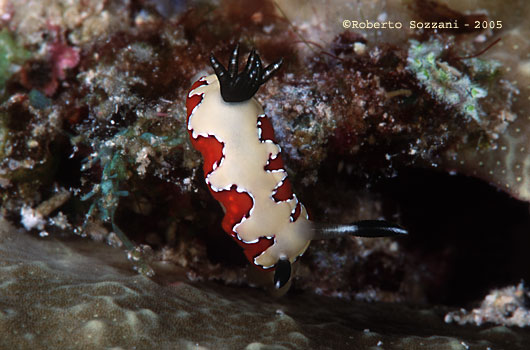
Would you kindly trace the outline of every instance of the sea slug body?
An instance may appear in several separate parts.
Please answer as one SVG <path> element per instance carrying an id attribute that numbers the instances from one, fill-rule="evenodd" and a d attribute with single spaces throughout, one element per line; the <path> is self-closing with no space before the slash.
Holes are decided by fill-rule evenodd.
<path id="1" fill-rule="evenodd" d="M 310 242 L 308 212 L 293 193 L 281 158 L 280 147 L 276 144 L 271 123 L 258 102 L 253 98 L 243 102 L 229 103 L 223 101 L 217 76 L 211 75 L 196 82 L 188 95 L 188 130 L 194 147 L 203 154 L 205 180 L 212 194 L 226 210 L 222 226 L 244 248 L 247 258 L 256 266 L 267 269 L 273 267 L 280 258 L 288 257 L 291 262 L 305 251 Z"/>
<path id="2" fill-rule="evenodd" d="M 406 230 L 384 221 L 362 221 L 349 225 L 323 224 L 309 221 L 308 213 L 292 190 L 281 156 L 281 148 L 276 142 L 271 122 L 253 95 L 280 68 L 282 61 L 278 61 L 264 68 L 256 51 L 252 51 L 243 72 L 238 72 L 239 50 L 237 45 L 233 52 L 227 69 L 212 55 L 210 59 L 215 74 L 201 78 L 193 84 L 187 96 L 187 128 L 193 147 L 200 151 L 204 159 L 203 171 L 206 183 L 212 195 L 223 207 L 225 214 L 222 223 L 223 229 L 242 247 L 247 258 L 252 264 L 263 270 L 274 271 L 274 286 L 281 289 L 291 278 L 291 264 L 305 252 L 312 239 L 326 239 L 347 235 L 378 237 L 405 234 Z"/>

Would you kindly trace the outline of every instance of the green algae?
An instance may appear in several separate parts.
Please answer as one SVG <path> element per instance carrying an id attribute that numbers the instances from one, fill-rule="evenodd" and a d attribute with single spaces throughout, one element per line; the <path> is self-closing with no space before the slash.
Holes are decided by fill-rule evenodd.
<path id="1" fill-rule="evenodd" d="M 52 103 L 51 99 L 47 98 L 43 93 L 35 89 L 32 89 L 29 94 L 28 96 L 30 101 L 30 105 L 35 108 L 40 109 L 44 109 L 51 106 L 53 104 Z"/>
<path id="2" fill-rule="evenodd" d="M 4 28 L 0 32 L 0 95 L 3 95 L 3 91 L 6 83 L 12 74 L 16 72 L 21 64 L 30 57 L 30 53 L 25 49 L 19 45 L 8 30 Z"/>
<path id="3" fill-rule="evenodd" d="M 445 62 L 441 58 L 444 52 L 443 42 L 433 39 L 429 41 L 421 43 L 415 40 L 410 40 L 410 46 L 408 51 L 407 68 L 414 73 L 417 79 L 433 97 L 455 108 L 463 115 L 474 120 L 480 124 L 484 123 L 485 114 L 480 104 L 479 100 L 488 96 L 488 90 L 471 79 L 470 76 Z M 476 74 L 491 79 L 497 72 L 499 65 L 495 60 L 490 62 L 476 58 L 468 63 Z"/>
<path id="4" fill-rule="evenodd" d="M 140 273 L 149 276 L 153 276 L 153 271 L 143 259 L 141 250 L 130 241 L 127 236 L 116 223 L 115 215 L 121 198 L 129 196 L 129 191 L 123 188 L 132 188 L 131 180 L 136 172 L 141 176 L 145 173 L 146 164 L 142 164 L 134 171 L 133 167 L 137 162 L 138 149 L 152 149 L 154 153 L 158 147 L 173 147 L 183 143 L 180 137 L 159 136 L 147 131 L 141 132 L 142 126 L 135 125 L 125 128 L 110 139 L 105 139 L 95 142 L 95 151 L 83 165 L 81 170 L 88 170 L 97 163 L 103 169 L 99 183 L 94 184 L 91 191 L 81 197 L 81 201 L 91 201 L 84 224 L 85 228 L 90 218 L 95 216 L 102 222 L 110 223 L 113 230 L 118 236 L 127 250 L 129 258 L 135 265 L 135 269 Z M 139 124 L 142 124 L 140 119 Z"/>

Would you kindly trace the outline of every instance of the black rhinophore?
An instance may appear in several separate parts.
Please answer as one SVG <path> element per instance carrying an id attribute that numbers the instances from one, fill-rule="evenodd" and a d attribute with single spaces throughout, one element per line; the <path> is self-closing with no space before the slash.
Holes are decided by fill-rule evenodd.
<path id="1" fill-rule="evenodd" d="M 254 48 L 248 58 L 246 66 L 242 72 L 238 74 L 239 64 L 239 44 L 233 50 L 228 67 L 228 71 L 211 53 L 210 60 L 211 64 L 219 81 L 222 98 L 226 102 L 240 102 L 248 100 L 253 97 L 258 90 L 260 86 L 270 79 L 275 72 L 279 69 L 283 61 L 281 59 L 271 64 L 264 68 L 259 55 Z"/>

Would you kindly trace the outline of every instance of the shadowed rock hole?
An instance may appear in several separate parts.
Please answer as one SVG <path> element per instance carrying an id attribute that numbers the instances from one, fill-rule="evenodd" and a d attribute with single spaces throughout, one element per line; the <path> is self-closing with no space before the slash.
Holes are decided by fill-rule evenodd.
<path id="1" fill-rule="evenodd" d="M 530 256 L 527 252 L 530 242 L 530 217 L 528 204 L 515 199 L 480 180 L 460 175 L 453 176 L 435 171 L 415 169 L 403 171 L 395 178 L 381 182 L 380 188 L 384 195 L 398 202 L 401 210 L 403 223 L 410 231 L 410 236 L 404 243 L 404 253 L 413 255 L 431 277 L 430 285 L 424 285 L 430 302 L 452 305 L 464 305 L 472 301 L 481 300 L 490 289 L 518 283 L 522 279 L 530 282 L 530 272 L 527 267 L 530 263 Z"/>

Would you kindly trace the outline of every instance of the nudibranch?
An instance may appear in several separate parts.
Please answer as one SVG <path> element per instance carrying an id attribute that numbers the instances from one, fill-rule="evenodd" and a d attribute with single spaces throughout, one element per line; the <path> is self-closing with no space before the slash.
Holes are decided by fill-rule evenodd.
<path id="1" fill-rule="evenodd" d="M 277 289 L 283 286 L 291 279 L 291 264 L 306 251 L 311 240 L 331 238 L 346 235 L 377 237 L 405 234 L 407 230 L 384 221 L 362 221 L 347 225 L 312 223 L 305 208 L 293 192 L 281 156 L 281 149 L 275 140 L 272 123 L 254 97 L 259 88 L 281 67 L 282 59 L 264 68 L 258 53 L 252 49 L 243 72 L 239 72 L 239 45 L 232 52 L 227 70 L 212 54 L 209 59 L 215 74 L 201 78 L 192 85 L 187 97 L 187 126 L 192 145 L 201 153 L 204 159 L 203 169 L 206 183 L 212 195 L 223 207 L 225 214 L 221 226 L 242 248 L 250 263 L 264 270 L 274 271 L 274 284 Z"/>

